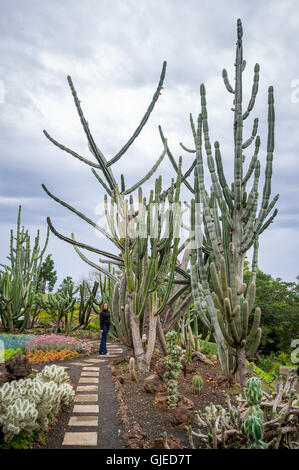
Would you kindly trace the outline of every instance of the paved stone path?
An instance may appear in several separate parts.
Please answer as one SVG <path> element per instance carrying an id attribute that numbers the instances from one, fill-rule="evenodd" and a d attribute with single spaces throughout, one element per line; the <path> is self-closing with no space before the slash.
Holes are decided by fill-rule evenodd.
<path id="1" fill-rule="evenodd" d="M 62 444 L 63 448 L 103 448 L 99 439 L 99 434 L 107 434 L 109 439 L 109 429 L 105 432 L 102 414 L 104 407 L 110 406 L 109 401 L 106 396 L 106 403 L 101 401 L 101 392 L 104 386 L 104 371 L 111 375 L 109 367 L 109 359 L 120 356 L 124 353 L 124 347 L 114 343 L 107 343 L 108 355 L 102 356 L 91 357 L 76 363 L 70 363 L 70 366 L 75 366 L 81 368 L 81 374 L 76 387 L 75 396 L 73 406 L 72 414 L 68 422 L 68 428 L 64 434 Z M 119 428 L 118 435 L 122 432 Z"/>

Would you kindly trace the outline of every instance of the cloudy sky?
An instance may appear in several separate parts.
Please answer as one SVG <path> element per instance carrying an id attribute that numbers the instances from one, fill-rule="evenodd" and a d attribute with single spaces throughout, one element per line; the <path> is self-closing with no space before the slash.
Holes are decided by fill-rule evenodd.
<path id="1" fill-rule="evenodd" d="M 18 205 L 22 204 L 22 221 L 33 236 L 40 229 L 43 241 L 46 231 L 46 217 L 50 216 L 56 229 L 67 236 L 73 231 L 77 239 L 104 249 L 114 249 L 107 241 L 98 237 L 93 228 L 47 196 L 41 187 L 42 182 L 55 194 L 96 221 L 102 221 L 103 192 L 88 166 L 54 146 L 42 133 L 45 128 L 56 140 L 92 160 L 66 78 L 71 75 L 87 119 L 98 146 L 109 160 L 116 154 L 132 134 L 150 102 L 157 85 L 163 62 L 168 61 L 164 89 L 146 126 L 129 151 L 113 168 L 117 180 L 123 172 L 128 186 L 132 184 L 149 170 L 161 153 L 162 147 L 158 129 L 161 124 L 175 158 L 183 154 L 184 170 L 189 167 L 194 157 L 180 149 L 179 142 L 192 146 L 189 118 L 190 111 L 196 118 L 200 108 L 199 86 L 202 82 L 206 84 L 211 141 L 220 140 L 226 172 L 231 183 L 233 164 L 231 95 L 225 89 L 221 76 L 222 68 L 226 67 L 232 78 L 235 50 L 237 18 L 242 18 L 244 54 L 247 63 L 244 86 L 244 103 L 248 102 L 252 82 L 254 63 L 259 62 L 261 69 L 259 91 L 254 111 L 245 123 L 244 134 L 250 136 L 253 117 L 259 117 L 260 123 L 262 176 L 260 186 L 262 192 L 266 154 L 267 88 L 274 85 L 275 97 L 276 131 L 272 186 L 272 196 L 279 192 L 278 215 L 273 224 L 260 237 L 259 269 L 288 281 L 294 281 L 299 272 L 298 202 L 299 198 L 299 131 L 299 4 L 297 0 L 267 0 L 263 1 L 227 0 L 83 0 L 0 0 L 1 9 L 0 114 L 1 162 L 0 195 L 0 262 L 4 264 L 9 248 L 10 229 L 16 226 Z M 91 270 L 78 256 L 72 247 L 51 234 L 48 250 L 53 255 L 60 282 L 67 274 L 78 280 Z M 166 157 L 159 170 L 167 187 L 174 172 Z M 253 153 L 250 147 L 245 153 L 248 161 Z"/>

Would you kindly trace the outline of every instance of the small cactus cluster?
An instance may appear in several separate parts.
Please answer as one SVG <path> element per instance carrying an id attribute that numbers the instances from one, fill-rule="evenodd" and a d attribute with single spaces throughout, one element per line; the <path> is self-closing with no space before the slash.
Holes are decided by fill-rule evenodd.
<path id="1" fill-rule="evenodd" d="M 295 391 L 295 384 L 298 378 L 290 373 L 287 378 L 277 377 L 274 384 L 275 390 L 271 395 L 262 390 L 260 378 L 252 377 L 247 381 L 246 392 L 246 399 L 241 396 L 237 396 L 237 406 L 232 405 L 228 395 L 227 400 L 227 409 L 219 405 L 215 406 L 212 402 L 203 412 L 197 410 L 198 430 L 196 433 L 189 425 L 188 432 L 190 447 L 195 448 L 193 437 L 199 438 L 205 448 L 245 448 L 254 449 L 285 448 L 295 449 L 299 448 L 298 435 L 299 417 L 298 396 Z"/>
<path id="2" fill-rule="evenodd" d="M 168 393 L 168 404 L 170 408 L 176 408 L 178 400 L 178 389 L 177 391 L 178 383 L 177 379 L 178 377 L 179 371 L 182 367 L 180 360 L 181 359 L 182 351 L 181 347 L 176 344 L 177 338 L 176 332 L 169 332 L 166 336 L 167 344 L 167 348 L 168 354 L 165 359 L 165 365 L 168 371 L 163 374 L 163 379 L 167 385 Z"/>
<path id="3" fill-rule="evenodd" d="M 12 438 L 22 432 L 30 434 L 35 430 L 48 430 L 49 418 L 58 414 L 62 405 L 70 403 L 73 399 L 75 394 L 72 386 L 68 383 L 69 377 L 62 367 L 53 366 L 47 366 L 34 378 L 21 379 L 17 381 L 7 382 L 0 389 L 0 424 L 4 437 L 5 442 L 9 442 Z"/>

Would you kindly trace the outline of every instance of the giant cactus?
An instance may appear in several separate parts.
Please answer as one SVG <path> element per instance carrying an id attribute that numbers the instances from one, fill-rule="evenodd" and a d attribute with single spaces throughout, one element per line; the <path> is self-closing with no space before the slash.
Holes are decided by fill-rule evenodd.
<path id="1" fill-rule="evenodd" d="M 277 208 L 270 214 L 280 195 L 276 195 L 270 203 L 272 167 L 274 144 L 274 98 L 272 85 L 268 90 L 268 125 L 267 154 L 264 185 L 261 206 L 258 211 L 258 185 L 260 174 L 260 163 L 258 156 L 260 145 L 260 138 L 257 134 L 258 126 L 258 118 L 254 119 L 252 131 L 249 139 L 244 139 L 243 134 L 244 122 L 253 109 L 258 89 L 259 77 L 259 64 L 255 65 L 251 96 L 247 107 L 243 110 L 243 76 L 246 64 L 243 58 L 242 38 L 243 34 L 241 20 L 237 20 L 237 40 L 235 65 L 235 84 L 234 89 L 230 84 L 226 70 L 222 70 L 226 90 L 233 95 L 234 180 L 229 188 L 223 166 L 219 141 L 214 142 L 214 157 L 210 140 L 205 85 L 200 85 L 201 109 L 196 126 L 191 114 L 190 120 L 194 144 L 193 150 L 182 145 L 186 151 L 195 153 L 195 159 L 184 176 L 188 177 L 194 171 L 194 186 L 182 178 L 194 196 L 191 206 L 191 230 L 196 236 L 197 246 L 191 249 L 191 280 L 194 303 L 200 319 L 207 328 L 212 331 L 218 345 L 219 357 L 223 371 L 227 375 L 242 369 L 243 382 L 247 381 L 244 368 L 244 345 L 251 355 L 257 349 L 260 338 L 259 321 L 259 310 L 255 312 L 254 327 L 248 338 L 244 338 L 247 315 L 245 298 L 250 296 L 250 302 L 254 302 L 254 287 L 257 262 L 259 236 L 270 225 L 277 213 Z M 248 288 L 243 286 L 243 270 L 246 254 L 253 245 L 253 261 L 252 278 Z M 210 194 L 207 192 L 204 179 L 203 146 L 207 157 L 207 162 L 212 184 Z M 244 150 L 254 142 L 255 148 L 246 172 Z M 226 270 L 227 291 L 223 293 L 219 277 L 222 263 Z M 231 328 L 239 328 L 234 340 L 229 342 L 228 338 L 232 336 Z M 168 155 L 175 169 L 177 165 L 168 147 Z M 252 188 L 248 192 L 246 186 L 253 175 Z M 213 281 L 210 270 L 211 262 L 213 272 L 219 275 Z M 243 343 L 248 340 L 253 344 L 251 350 Z M 221 299 L 212 298 L 212 292 L 220 294 Z M 235 320 L 229 324 L 226 314 Z M 244 325 L 240 326 L 241 315 L 244 320 Z M 161 139 L 165 141 L 164 135 L 160 129 Z M 221 327 L 217 308 L 221 313 Z M 248 310 L 252 309 L 253 303 L 248 306 Z M 221 309 L 218 301 L 223 304 Z M 235 355 L 239 356 L 236 363 Z M 226 308 L 224 313 L 224 300 Z M 240 354 L 241 344 L 243 348 Z"/>
<path id="2" fill-rule="evenodd" d="M 89 125 L 84 116 L 81 104 L 70 76 L 67 77 L 77 111 L 85 134 L 87 139 L 89 149 L 96 161 L 89 160 L 56 141 L 44 130 L 45 136 L 55 145 L 62 150 L 83 162 L 92 168 L 92 172 L 100 184 L 108 195 L 113 198 L 118 194 L 128 195 L 139 187 L 152 176 L 162 161 L 166 153 L 166 146 L 165 146 L 158 160 L 145 176 L 129 188 L 125 188 L 125 180 L 123 174 L 118 184 L 110 167 L 120 159 L 130 147 L 142 130 L 148 120 L 153 109 L 161 93 L 165 76 L 166 66 L 166 62 L 164 62 L 158 85 L 150 104 L 140 123 L 133 134 L 128 141 L 115 156 L 108 160 L 96 144 L 90 130 Z M 119 257 L 104 251 L 76 241 L 60 234 L 56 231 L 51 222 L 50 218 L 47 218 L 48 225 L 54 234 L 65 241 L 69 242 L 75 247 L 80 247 L 92 252 L 108 257 L 110 261 L 119 263 Z M 46 193 L 56 201 L 73 212 L 107 237 L 112 239 L 110 235 L 101 227 L 93 221 L 77 210 L 51 193 L 44 184 L 42 186 Z M 94 263 L 82 254 L 81 257 L 84 261 L 105 275 L 116 281 L 115 276 L 113 276 L 99 263 Z M 100 177 L 96 170 L 101 170 L 103 174 L 104 180 Z"/>
<path id="3" fill-rule="evenodd" d="M 168 193 L 169 209 L 165 208 L 165 202 L 161 194 L 161 177 L 156 180 L 155 191 L 151 191 L 148 203 L 143 196 L 141 188 L 139 188 L 138 199 L 138 209 L 134 207 L 132 198 L 128 201 L 121 194 L 111 201 L 110 210 L 106 202 L 106 215 L 110 232 L 113 237 L 115 245 L 120 248 L 124 285 L 127 295 L 122 295 L 119 299 L 120 312 L 122 323 L 123 334 L 133 347 L 139 370 L 148 371 L 156 339 L 157 324 L 158 316 L 163 310 L 170 295 L 174 279 L 179 240 L 178 227 L 180 220 L 180 204 L 179 200 L 180 188 L 180 172 L 174 190 L 174 186 Z M 148 338 L 146 351 L 142 343 L 142 338 L 146 322 L 148 330 L 147 334 Z"/>

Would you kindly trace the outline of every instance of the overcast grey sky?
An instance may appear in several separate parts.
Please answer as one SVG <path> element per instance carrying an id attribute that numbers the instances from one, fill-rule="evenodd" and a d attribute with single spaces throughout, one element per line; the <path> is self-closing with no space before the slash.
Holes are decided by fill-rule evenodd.
<path id="1" fill-rule="evenodd" d="M 22 221 L 33 235 L 39 227 L 44 238 L 46 231 L 46 216 L 50 216 L 56 228 L 67 236 L 73 231 L 77 239 L 105 249 L 113 248 L 106 240 L 97 238 L 93 228 L 48 197 L 41 187 L 42 182 L 55 194 L 95 220 L 102 219 L 95 209 L 103 203 L 103 193 L 89 167 L 54 146 L 41 132 L 45 128 L 55 139 L 92 160 L 66 78 L 71 75 L 87 119 L 97 143 L 108 159 L 115 155 L 135 129 L 150 101 L 157 85 L 163 62 L 168 61 L 163 92 L 147 125 L 128 153 L 113 168 L 117 178 L 123 171 L 129 186 L 148 171 L 161 153 L 162 147 L 158 129 L 160 123 L 177 160 L 180 154 L 184 157 L 184 169 L 188 168 L 194 157 L 182 151 L 179 142 L 192 146 L 189 118 L 190 111 L 196 118 L 200 107 L 199 87 L 202 82 L 206 84 L 211 141 L 220 140 L 227 175 L 231 182 L 233 163 L 231 95 L 225 89 L 220 75 L 224 66 L 232 76 L 235 51 L 237 17 L 243 21 L 244 58 L 247 62 L 244 87 L 245 104 L 251 90 L 254 64 L 258 62 L 261 68 L 259 92 L 254 111 L 245 123 L 244 133 L 250 135 L 253 118 L 260 117 L 262 179 L 259 186 L 262 193 L 266 153 L 267 88 L 273 84 L 275 95 L 276 131 L 272 186 L 272 196 L 279 192 L 278 213 L 274 223 L 260 237 L 259 268 L 286 281 L 294 281 L 298 272 L 299 243 L 298 231 L 299 169 L 298 165 L 299 131 L 299 0 L 221 0 L 140 0 L 10 0 L 0 0 L 1 9 L 0 114 L 1 160 L 0 201 L 1 226 L 0 263 L 8 255 L 10 229 L 16 226 L 18 205 L 22 203 Z M 67 274 L 77 280 L 91 270 L 79 257 L 72 247 L 51 234 L 48 250 L 53 255 L 60 282 Z M 167 186 L 173 174 L 169 160 L 165 158 L 159 170 Z M 251 157 L 251 148 L 246 152 L 247 160 Z"/>

